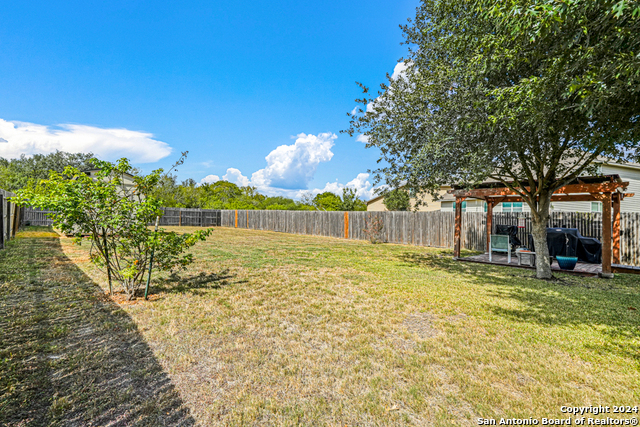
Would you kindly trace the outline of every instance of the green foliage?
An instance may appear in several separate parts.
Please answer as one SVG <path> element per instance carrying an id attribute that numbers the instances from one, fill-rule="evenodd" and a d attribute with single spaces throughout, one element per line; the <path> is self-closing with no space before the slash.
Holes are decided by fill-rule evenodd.
<path id="1" fill-rule="evenodd" d="M 519 0 L 423 0 L 414 20 L 403 28 L 409 50 L 406 73 L 384 85 L 374 96 L 362 85 L 365 94 L 357 113 L 352 116 L 349 134 L 361 133 L 369 137 L 367 146 L 380 148 L 382 167 L 376 171 L 376 182 L 383 180 L 394 189 L 404 184 L 414 197 L 426 192 L 436 197 L 442 185 L 470 186 L 491 177 L 518 192 L 531 208 L 534 224 L 542 229 L 535 237 L 542 240 L 552 193 L 581 175 L 597 173 L 593 161 L 602 157 L 621 163 L 640 158 L 640 26 L 640 7 L 637 1 Z M 539 277 L 550 277 L 550 269 L 539 264 Z"/>
<path id="2" fill-rule="evenodd" d="M 384 204 L 389 211 L 406 211 L 410 209 L 410 195 L 406 190 L 402 189 L 394 189 L 385 195 L 383 201 Z"/>
<path id="3" fill-rule="evenodd" d="M 314 205 L 318 210 L 331 211 L 337 211 L 341 210 L 342 205 L 342 201 L 340 197 L 333 193 L 328 191 L 319 194 L 314 197 L 313 201 Z"/>
<path id="4" fill-rule="evenodd" d="M 366 211 L 367 206 L 365 202 L 358 198 L 354 189 L 350 188 L 343 188 L 343 193 L 342 198 L 339 196 L 331 192 L 324 192 L 317 195 L 310 202 L 317 210 L 330 211 Z"/>
<path id="5" fill-rule="evenodd" d="M 116 164 L 92 159 L 93 164 L 100 170 L 94 178 L 73 167 L 66 167 L 62 174 L 52 170 L 48 179 L 40 181 L 37 185 L 18 191 L 14 202 L 54 211 L 52 215 L 54 226 L 66 234 L 75 235 L 78 243 L 85 237 L 92 242 L 91 260 L 106 270 L 109 276 L 121 282 L 128 297 L 132 299 L 141 287 L 147 271 L 152 250 L 159 270 L 169 270 L 183 268 L 193 261 L 192 255 L 183 253 L 198 241 L 206 238 L 213 230 L 203 230 L 190 234 L 178 234 L 161 230 L 155 234 L 148 226 L 161 213 L 162 202 L 151 195 L 161 178 L 161 168 L 146 176 L 130 176 L 134 170 L 126 159 L 119 160 Z M 133 179 L 133 185 L 127 185 L 129 179 Z"/>
<path id="6" fill-rule="evenodd" d="M 46 179 L 51 171 L 62 173 L 67 166 L 72 166 L 82 170 L 91 169 L 93 166 L 90 160 L 94 157 L 91 153 L 86 154 L 82 153 L 70 153 L 57 151 L 46 155 L 38 154 L 28 157 L 23 154 L 17 159 L 9 159 L 0 158 L 0 188 L 7 190 L 12 192 L 25 187 L 30 184 L 36 184 L 39 180 Z"/>
<path id="7" fill-rule="evenodd" d="M 251 186 L 241 187 L 226 181 L 220 181 L 198 185 L 191 178 L 178 185 L 175 176 L 170 175 L 161 179 L 152 192 L 153 196 L 160 200 L 162 206 L 171 207 L 180 207 L 210 209 L 233 209 L 252 210 L 256 209 L 265 210 L 311 210 L 315 207 L 301 202 L 297 202 L 292 199 L 283 197 L 267 197 L 257 192 L 256 188 Z"/>
<path id="8" fill-rule="evenodd" d="M 356 192 L 353 188 L 344 187 L 343 192 L 341 206 L 340 210 L 345 211 L 366 211 L 367 207 L 366 203 L 357 197 Z"/>

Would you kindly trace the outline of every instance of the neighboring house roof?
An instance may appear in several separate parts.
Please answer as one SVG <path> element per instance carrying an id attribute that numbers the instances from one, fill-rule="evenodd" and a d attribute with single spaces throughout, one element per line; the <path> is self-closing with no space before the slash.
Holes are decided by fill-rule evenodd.
<path id="1" fill-rule="evenodd" d="M 610 166 L 614 166 L 619 167 L 640 170 L 640 164 L 632 162 L 626 163 L 621 163 L 608 161 L 607 159 L 599 159 L 594 162 L 596 163 Z"/>
<path id="2" fill-rule="evenodd" d="M 94 175 L 96 173 L 102 171 L 99 169 L 88 169 L 83 172 L 90 176 Z M 134 177 L 135 176 L 128 173 L 123 173 L 123 177 L 124 176 L 133 180 Z"/>

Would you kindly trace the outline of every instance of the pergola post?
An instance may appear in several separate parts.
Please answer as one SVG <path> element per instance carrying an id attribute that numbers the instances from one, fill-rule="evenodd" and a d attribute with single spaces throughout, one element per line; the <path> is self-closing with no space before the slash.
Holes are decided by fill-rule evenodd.
<path id="1" fill-rule="evenodd" d="M 612 277 L 612 267 L 611 269 L 612 261 L 612 198 L 611 192 L 603 192 L 601 198 L 603 207 L 602 220 L 602 273 L 603 277 Z"/>
<path id="2" fill-rule="evenodd" d="M 492 229 L 493 207 L 493 201 L 490 197 L 486 199 L 487 206 L 486 229 L 486 252 L 489 253 L 490 251 L 490 237 L 492 233 Z"/>
<path id="3" fill-rule="evenodd" d="M 612 264 L 620 264 L 620 240 L 621 206 L 621 197 L 619 193 L 614 193 L 612 197 L 613 220 L 612 241 Z"/>
<path id="4" fill-rule="evenodd" d="M 461 240 L 462 206 L 462 202 L 466 199 L 463 197 L 456 197 L 455 212 L 455 220 L 454 243 L 454 259 L 460 257 L 461 247 Z"/>

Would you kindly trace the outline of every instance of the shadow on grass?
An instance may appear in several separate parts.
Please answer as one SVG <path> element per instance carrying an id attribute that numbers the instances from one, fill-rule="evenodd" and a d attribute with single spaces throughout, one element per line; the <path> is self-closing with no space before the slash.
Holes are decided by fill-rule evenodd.
<path id="1" fill-rule="evenodd" d="M 197 295 L 201 290 L 218 289 L 231 284 L 241 283 L 245 283 L 247 280 L 233 281 L 229 281 L 237 276 L 229 273 L 229 270 L 224 270 L 219 273 L 209 273 L 201 272 L 197 274 L 189 274 L 181 275 L 175 272 L 166 277 L 161 277 L 152 280 L 152 284 L 151 293 L 183 293 L 189 291 Z"/>
<path id="2" fill-rule="evenodd" d="M 63 254 L 58 238 L 37 237 L 14 240 L 0 256 L 0 331 L 0 425 L 13 426 L 88 425 L 135 426 L 189 426 L 195 423 L 174 387 L 130 317 L 102 293 L 99 287 Z"/>
<path id="3" fill-rule="evenodd" d="M 410 266 L 441 270 L 450 274 L 459 275 L 471 283 L 481 287 L 491 285 L 484 295 L 493 298 L 518 300 L 518 308 L 507 308 L 494 304 L 488 304 L 487 308 L 496 315 L 518 322 L 532 323 L 545 326 L 586 326 L 595 328 L 609 337 L 605 343 L 583 343 L 586 347 L 598 352 L 612 353 L 633 359 L 640 363 L 640 327 L 640 283 L 638 276 L 621 274 L 612 279 L 606 279 L 556 274 L 554 279 L 550 281 L 535 279 L 535 271 L 457 261 L 450 256 L 439 254 L 419 254 L 407 252 L 399 255 L 399 260 Z"/>

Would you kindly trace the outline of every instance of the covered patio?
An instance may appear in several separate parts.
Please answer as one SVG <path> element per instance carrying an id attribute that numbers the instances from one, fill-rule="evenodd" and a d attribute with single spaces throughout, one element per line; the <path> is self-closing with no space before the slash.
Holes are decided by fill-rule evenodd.
<path id="1" fill-rule="evenodd" d="M 455 215 L 454 256 L 458 260 L 514 266 L 518 267 L 517 259 L 512 258 L 511 263 L 507 263 L 507 255 L 493 255 L 493 260 L 489 262 L 490 237 L 493 232 L 493 208 L 501 202 L 523 202 L 520 194 L 499 182 L 485 182 L 472 189 L 455 188 L 448 192 L 456 198 Z M 578 263 L 574 272 L 578 274 L 598 274 L 604 277 L 612 277 L 614 269 L 620 271 L 620 210 L 621 202 L 626 197 L 633 197 L 634 193 L 624 193 L 629 183 L 623 182 L 618 175 L 607 175 L 596 177 L 581 177 L 555 191 L 550 201 L 555 202 L 595 201 L 602 202 L 602 264 L 596 264 Z M 462 202 L 469 198 L 484 200 L 487 204 L 486 221 L 487 245 L 485 254 L 471 257 L 460 258 L 462 227 Z M 556 264 L 552 264 L 552 269 L 560 270 Z"/>

